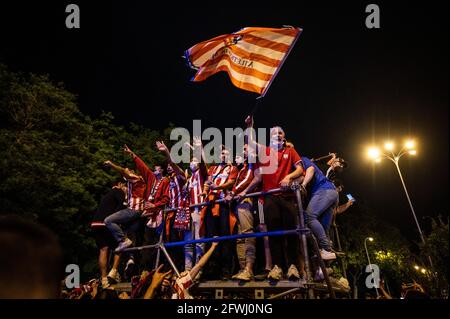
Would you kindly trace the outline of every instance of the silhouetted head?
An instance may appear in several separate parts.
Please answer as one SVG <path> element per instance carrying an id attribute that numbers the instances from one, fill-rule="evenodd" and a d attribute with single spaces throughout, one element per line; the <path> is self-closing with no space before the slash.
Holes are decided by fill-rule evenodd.
<path id="1" fill-rule="evenodd" d="M 15 216 L 0 216 L 0 249 L 1 253 L 0 262 L 0 282 L 3 286 L 0 290 L 0 298 L 10 298 L 29 299 L 33 298 L 44 299 L 49 299 L 58 298 L 60 289 L 60 283 L 63 278 L 63 267 L 62 252 L 57 237 L 49 230 L 43 226 L 31 221 Z"/>

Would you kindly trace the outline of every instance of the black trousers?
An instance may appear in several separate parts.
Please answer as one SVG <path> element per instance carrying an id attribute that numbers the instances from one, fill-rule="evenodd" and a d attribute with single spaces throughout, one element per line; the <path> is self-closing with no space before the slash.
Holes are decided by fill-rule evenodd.
<path id="1" fill-rule="evenodd" d="M 230 210 L 229 205 L 225 204 L 220 204 L 220 212 L 219 216 L 213 216 L 211 209 L 211 206 L 207 208 L 205 219 L 206 227 L 206 237 L 210 238 L 216 236 L 225 236 L 230 235 L 230 227 L 229 218 Z M 226 241 L 221 241 L 211 257 L 212 264 L 216 263 L 216 264 L 220 265 L 220 271 L 222 275 L 227 274 L 231 274 L 232 270 L 233 260 L 232 256 L 234 251 L 233 248 L 235 244 L 235 240 L 224 240 Z"/>
<path id="2" fill-rule="evenodd" d="M 268 195 L 264 201 L 264 216 L 268 231 L 288 230 L 296 228 L 298 221 L 298 208 L 296 200 L 294 197 Z M 272 264 L 281 267 L 285 272 L 292 263 L 299 268 L 300 263 L 299 258 L 300 257 L 299 250 L 299 238 L 297 234 L 282 236 L 273 236 L 269 237 L 269 243 L 272 260 Z"/>

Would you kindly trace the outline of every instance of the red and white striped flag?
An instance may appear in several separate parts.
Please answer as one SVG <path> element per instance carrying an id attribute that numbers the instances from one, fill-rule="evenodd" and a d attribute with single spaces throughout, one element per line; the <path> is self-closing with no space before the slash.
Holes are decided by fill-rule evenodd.
<path id="1" fill-rule="evenodd" d="M 222 35 L 195 45 L 185 51 L 185 56 L 190 66 L 198 71 L 192 80 L 196 82 L 204 80 L 210 76 L 220 71 L 227 72 L 233 84 L 239 88 L 258 93 L 264 96 L 266 92 L 299 36 L 302 29 L 293 27 L 273 28 L 248 27 L 234 33 Z"/>

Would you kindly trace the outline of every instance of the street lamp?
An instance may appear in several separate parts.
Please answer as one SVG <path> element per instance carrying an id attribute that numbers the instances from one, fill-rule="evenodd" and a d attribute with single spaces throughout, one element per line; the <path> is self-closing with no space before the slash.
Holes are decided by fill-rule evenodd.
<path id="1" fill-rule="evenodd" d="M 367 240 L 370 240 L 368 241 L 373 242 L 374 239 L 371 237 L 366 237 L 364 241 L 364 245 L 370 269 L 371 269 L 371 274 L 373 277 L 373 270 L 369 255 L 367 247 Z M 378 282 L 375 286 L 375 290 L 377 295 L 378 298 L 379 296 L 379 294 L 377 286 L 378 286 Z"/>
<path id="2" fill-rule="evenodd" d="M 417 154 L 417 150 L 415 148 L 415 140 L 407 140 L 404 145 L 398 153 L 393 152 L 395 147 L 393 142 L 389 141 L 385 143 L 384 148 L 386 152 L 382 152 L 379 148 L 373 147 L 368 150 L 368 156 L 376 162 L 380 162 L 383 157 L 393 162 L 397 170 L 405 193 L 412 213 L 421 239 L 423 243 L 425 243 L 425 239 L 417 218 L 408 192 L 399 166 L 399 161 L 402 156 L 406 154 L 413 155 L 413 156 Z M 433 267 L 431 257 L 428 257 L 431 267 Z"/>

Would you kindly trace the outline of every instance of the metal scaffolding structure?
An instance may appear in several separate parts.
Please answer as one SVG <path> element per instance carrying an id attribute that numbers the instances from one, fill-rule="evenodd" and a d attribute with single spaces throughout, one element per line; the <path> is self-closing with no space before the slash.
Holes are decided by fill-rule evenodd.
<path id="1" fill-rule="evenodd" d="M 137 247 L 125 248 L 122 252 L 140 251 L 146 249 L 157 249 L 164 254 L 177 276 L 181 275 L 166 248 L 181 246 L 199 243 L 217 242 L 242 238 L 272 236 L 281 236 L 297 234 L 300 242 L 305 263 L 305 275 L 303 279 L 296 281 L 280 281 L 275 283 L 263 282 L 251 282 L 245 283 L 222 281 L 213 281 L 200 283 L 191 289 L 194 291 L 209 290 L 214 289 L 216 298 L 223 297 L 223 290 L 254 290 L 254 294 L 255 298 L 262 299 L 265 295 L 264 291 L 275 291 L 280 292 L 276 295 L 272 295 L 271 298 L 278 298 L 293 293 L 303 292 L 307 298 L 315 299 L 315 290 L 324 290 L 324 285 L 314 282 L 309 255 L 308 246 L 308 240 L 310 241 L 313 251 L 313 256 L 316 258 L 324 276 L 326 291 L 332 299 L 336 298 L 335 291 L 342 291 L 342 288 L 333 286 L 326 270 L 325 264 L 321 257 L 318 244 L 316 239 L 309 228 L 305 227 L 304 220 L 304 213 L 299 183 L 293 183 L 289 188 L 279 188 L 264 192 L 257 192 L 248 194 L 240 198 L 246 198 L 266 196 L 272 194 L 286 192 L 291 192 L 295 195 L 298 206 L 298 211 L 295 228 L 288 230 L 264 232 L 258 232 L 246 234 L 225 236 L 185 241 L 164 243 L 161 236 L 159 242 L 155 244 Z M 211 201 L 189 206 L 191 208 L 206 206 L 225 202 L 224 198 L 215 201 Z M 164 213 L 178 210 L 179 208 L 164 209 Z M 157 268 L 159 261 L 159 257 L 156 264 Z"/>

